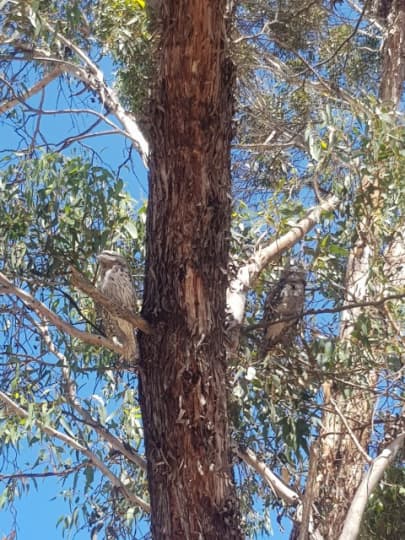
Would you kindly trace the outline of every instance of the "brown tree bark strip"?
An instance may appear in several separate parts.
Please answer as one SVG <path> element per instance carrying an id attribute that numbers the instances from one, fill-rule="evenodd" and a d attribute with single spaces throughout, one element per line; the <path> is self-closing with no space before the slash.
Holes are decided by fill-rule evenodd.
<path id="1" fill-rule="evenodd" d="M 390 10 L 387 16 L 387 21 L 388 35 L 384 42 L 382 71 L 381 76 L 380 93 L 380 97 L 382 101 L 386 102 L 392 106 L 397 107 L 401 99 L 403 82 L 405 79 L 405 64 L 404 60 L 405 54 L 405 0 L 393 0 L 384 4 L 390 6 Z"/>
<path id="2" fill-rule="evenodd" d="M 298 528 L 298 540 L 308 540 L 309 536 L 309 532 L 311 529 L 311 522 L 313 522 L 313 517 L 312 510 L 314 494 L 314 487 L 316 484 L 316 477 L 318 464 L 319 460 L 318 449 L 314 444 L 310 450 L 310 458 L 309 462 L 310 466 L 305 489 L 305 493 L 303 498 L 301 523 L 295 527 L 296 531 Z M 294 528 L 292 533 L 294 535 Z"/>
<path id="3" fill-rule="evenodd" d="M 151 115 L 152 122 L 147 233 L 147 263 L 143 315 L 156 330 L 153 337 L 141 335 L 140 395 L 144 426 L 151 507 L 152 533 L 155 540 L 240 538 L 238 510 L 233 482 L 227 419 L 224 319 L 225 315 L 226 272 L 230 224 L 230 149 L 234 69 L 227 56 L 225 0 L 168 0 L 161 3 L 159 18 L 161 24 L 160 57 Z"/>

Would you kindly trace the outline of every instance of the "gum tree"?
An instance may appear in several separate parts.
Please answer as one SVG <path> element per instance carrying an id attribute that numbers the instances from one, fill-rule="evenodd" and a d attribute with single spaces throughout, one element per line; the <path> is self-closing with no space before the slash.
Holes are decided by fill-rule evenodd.
<path id="1" fill-rule="evenodd" d="M 356 538 L 371 486 L 376 486 L 403 448 L 402 393 L 403 321 L 403 123 L 398 108 L 403 80 L 403 3 L 308 2 L 268 2 L 178 1 L 106 0 L 98 2 L 30 2 L 14 0 L 1 3 L 0 61 L 2 65 L 0 110 L 5 128 L 16 130 L 16 147 L 3 153 L 1 177 L 1 308 L 3 339 L 1 439 L 6 469 L 2 504 L 11 504 L 30 484 L 25 481 L 54 474 L 77 488 L 64 491 L 73 511 L 62 521 L 66 529 L 82 525 L 109 538 L 135 537 L 138 525 L 149 519 L 153 538 L 239 538 L 268 530 L 270 508 L 291 520 L 293 538 Z M 95 289 L 98 251 L 113 248 L 126 254 L 143 301 L 138 313 L 127 313 Z M 141 353 L 136 369 L 127 370 L 119 361 L 120 346 L 104 337 L 94 312 L 94 301 L 133 324 L 137 331 Z M 293 316 L 277 301 L 287 269 L 298 265 L 305 277 L 305 300 Z M 148 203 L 134 209 L 119 176 L 124 167 L 143 166 L 148 168 Z M 128 151 L 115 175 L 100 159 L 94 140 L 107 134 L 125 138 Z M 13 449 L 28 444 L 38 457 L 27 472 L 13 458 Z M 269 310 L 289 333 L 265 348 L 263 336 L 271 333 Z M 67 114 L 73 128 L 69 136 L 58 135 L 46 119 Z M 107 58 L 114 63 L 114 84 L 109 83 Z"/>

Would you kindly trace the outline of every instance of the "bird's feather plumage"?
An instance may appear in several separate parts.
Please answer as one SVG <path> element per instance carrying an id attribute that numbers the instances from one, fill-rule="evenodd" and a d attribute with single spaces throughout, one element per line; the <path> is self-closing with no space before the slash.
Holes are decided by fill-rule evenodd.
<path id="1" fill-rule="evenodd" d="M 287 345 L 292 342 L 297 325 L 303 309 L 305 297 L 305 274 L 303 269 L 299 267 L 290 267 L 284 271 L 279 281 L 275 286 L 271 288 L 267 295 L 264 306 L 263 322 L 265 327 L 262 347 L 265 353 L 279 343 Z"/>
<path id="2" fill-rule="evenodd" d="M 100 274 L 97 288 L 106 296 L 123 308 L 133 313 L 137 311 L 137 303 L 136 292 L 132 280 L 128 265 L 124 257 L 117 253 L 112 251 L 104 251 L 97 257 L 100 264 Z M 134 328 L 129 322 L 112 314 L 103 306 L 96 307 L 101 323 L 102 328 L 106 336 L 123 347 L 123 359 L 130 362 L 135 362 L 138 356 L 138 351 Z"/>

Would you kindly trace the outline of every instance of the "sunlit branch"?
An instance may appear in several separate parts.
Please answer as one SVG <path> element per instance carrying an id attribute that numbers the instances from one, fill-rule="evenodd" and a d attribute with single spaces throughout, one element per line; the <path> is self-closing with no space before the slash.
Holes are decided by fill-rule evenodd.
<path id="1" fill-rule="evenodd" d="M 61 73 L 61 69 L 57 67 L 47 74 L 37 83 L 20 95 L 19 95 L 12 99 L 0 103 L 0 114 L 4 113 L 12 109 L 16 106 L 24 102 L 39 92 L 43 89 L 54 80 L 59 77 Z M 6 83 L 3 77 L 0 77 L 1 80 Z M 7 86 L 11 86 L 8 82 Z"/>
<path id="2" fill-rule="evenodd" d="M 339 201 L 337 197 L 332 196 L 316 207 L 308 211 L 307 215 L 295 225 L 291 227 L 290 231 L 283 235 L 278 239 L 272 242 L 266 247 L 259 249 L 256 254 L 252 257 L 253 261 L 247 265 L 249 269 L 250 287 L 257 278 L 261 272 L 273 259 L 292 247 L 299 241 L 303 239 L 306 234 L 319 222 L 322 214 L 334 210 L 337 206 Z"/>
<path id="3" fill-rule="evenodd" d="M 78 47 L 70 40 L 58 32 L 47 22 L 43 23 L 50 31 L 56 35 L 58 39 L 78 55 L 77 56 L 84 62 L 86 67 L 84 79 L 90 82 L 92 89 L 96 91 L 100 98 L 114 114 L 124 127 L 128 135 L 132 140 L 137 148 L 146 166 L 147 164 L 147 158 L 149 151 L 149 145 L 141 132 L 136 122 L 127 111 L 123 109 L 114 90 L 107 85 L 102 72 L 94 62 Z M 92 75 L 93 79 L 91 81 L 89 73 Z M 83 76 L 83 68 L 80 73 Z M 81 79 L 84 83 L 83 77 Z"/>
<path id="4" fill-rule="evenodd" d="M 248 465 L 254 469 L 266 482 L 270 487 L 276 496 L 280 498 L 289 505 L 296 505 L 300 500 L 299 495 L 285 484 L 282 480 L 269 469 L 265 463 L 260 461 L 254 453 L 254 452 L 249 449 L 245 449 L 239 448 L 237 451 L 237 455 Z"/>
<path id="5" fill-rule="evenodd" d="M 323 213 L 332 211 L 337 207 L 339 200 L 336 196 L 331 196 L 320 204 L 307 212 L 306 216 L 295 225 L 293 225 L 289 231 L 265 247 L 258 249 L 247 264 L 240 267 L 235 279 L 231 280 L 227 295 L 228 311 L 232 316 L 234 321 L 238 324 L 242 324 L 244 316 L 246 297 L 248 290 L 252 287 L 262 271 L 266 268 L 269 263 L 299 242 L 320 220 Z"/>
<path id="6" fill-rule="evenodd" d="M 73 337 L 77 338 L 86 343 L 99 347 L 104 347 L 108 349 L 121 354 L 122 350 L 121 346 L 100 335 L 92 334 L 76 329 L 76 328 L 60 318 L 46 306 L 27 292 L 15 286 L 4 274 L 0 273 L 0 284 L 4 286 L 4 288 L 0 288 L 0 294 L 16 295 L 16 296 L 47 321 L 63 332 L 67 333 Z"/>
<path id="7" fill-rule="evenodd" d="M 150 512 L 150 505 L 144 501 L 133 493 L 129 492 L 123 483 L 108 468 L 102 461 L 87 448 L 65 433 L 63 433 L 37 420 L 34 425 L 41 431 L 52 437 L 59 439 L 73 449 L 78 451 L 87 457 L 92 465 L 108 478 L 113 486 L 118 489 L 129 502 L 135 506 L 139 507 L 146 512 Z M 4 393 L 0 391 L 0 399 L 6 407 L 8 411 L 21 418 L 29 418 L 29 413 Z"/>
<path id="8" fill-rule="evenodd" d="M 50 52 L 17 40 L 12 41 L 8 40 L 3 41 L 3 44 L 15 47 L 16 51 L 20 53 L 21 57 L 14 56 L 12 60 L 29 60 L 54 65 L 61 71 L 72 75 L 84 84 L 86 88 L 95 92 L 105 107 L 110 112 L 117 118 L 124 128 L 125 136 L 131 140 L 134 146 L 138 151 L 145 165 L 147 165 L 149 150 L 149 146 L 147 141 L 143 135 L 133 115 L 124 109 L 121 104 L 115 91 L 107 85 L 101 71 L 82 50 L 77 47 L 68 39 L 55 31 L 49 23 L 44 22 L 44 25 L 58 37 L 61 41 L 78 55 L 84 64 L 84 67 L 63 59 L 52 56 Z"/>
<path id="9" fill-rule="evenodd" d="M 373 461 L 368 470 L 365 474 L 361 483 L 358 488 L 349 508 L 339 540 L 355 540 L 358 536 L 363 516 L 369 497 L 379 482 L 382 478 L 384 473 L 393 462 L 397 455 L 404 445 L 405 437 L 405 433 L 402 433 L 377 456 Z"/>
<path id="10" fill-rule="evenodd" d="M 125 131 L 120 128 L 113 122 L 107 118 L 107 116 L 94 110 L 85 108 L 81 109 L 46 110 L 42 107 L 34 107 L 26 102 L 20 102 L 22 103 L 27 110 L 36 114 L 40 117 L 47 115 L 56 115 L 67 114 L 71 115 L 75 114 L 83 116 L 84 114 L 96 116 L 97 120 L 83 131 L 75 136 L 69 137 L 58 143 L 52 143 L 56 146 L 60 146 L 59 151 L 76 142 L 83 139 L 114 134 L 119 134 L 125 136 L 127 135 Z M 112 127 L 114 129 L 97 132 L 91 132 L 101 121 Z M 7 85 L 11 87 L 10 83 L 8 81 L 4 81 Z"/>

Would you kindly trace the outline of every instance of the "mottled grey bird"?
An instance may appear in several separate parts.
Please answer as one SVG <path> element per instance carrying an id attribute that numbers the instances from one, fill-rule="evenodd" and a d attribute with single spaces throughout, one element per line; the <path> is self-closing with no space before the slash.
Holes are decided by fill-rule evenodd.
<path id="1" fill-rule="evenodd" d="M 263 320 L 265 327 L 262 348 L 264 353 L 279 343 L 286 345 L 290 344 L 293 340 L 297 325 L 303 309 L 305 297 L 305 272 L 303 268 L 299 266 L 291 266 L 283 271 L 280 279 L 275 286 L 271 288 L 265 300 Z"/>
<path id="2" fill-rule="evenodd" d="M 106 296 L 116 302 L 119 306 L 132 312 L 137 312 L 137 304 L 136 293 L 126 259 L 121 255 L 113 251 L 104 250 L 97 258 L 100 264 L 100 274 L 97 288 Z M 123 352 L 122 359 L 134 363 L 138 357 L 138 348 L 133 326 L 125 320 L 111 314 L 103 306 L 97 306 L 96 310 L 101 320 L 101 326 L 107 337 L 123 347 Z"/>

